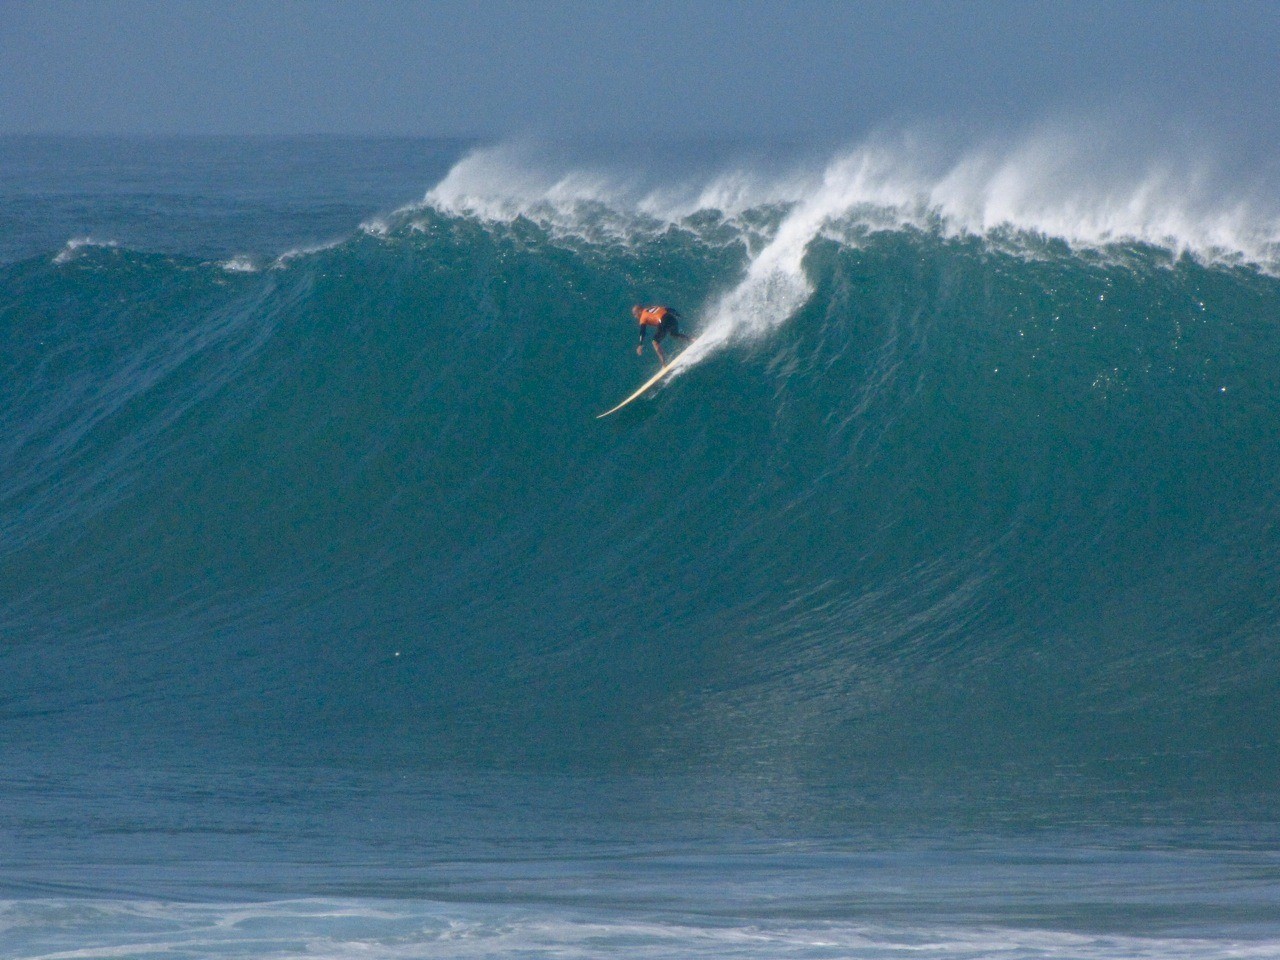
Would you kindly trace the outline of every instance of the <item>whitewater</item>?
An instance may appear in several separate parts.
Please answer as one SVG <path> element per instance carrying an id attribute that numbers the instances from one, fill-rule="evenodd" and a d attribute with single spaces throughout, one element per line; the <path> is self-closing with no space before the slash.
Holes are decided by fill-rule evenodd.
<path id="1" fill-rule="evenodd" d="M 410 140 L 0 140 L 0 954 L 33 957 L 1254 957 L 1280 956 L 1277 825 L 1280 469 L 1280 191 L 1185 149 L 1138 155 L 1104 131 L 1045 126 L 1016 137 L 958 144 L 917 130 L 828 149 L 673 146 L 661 159 L 610 146 Z M 655 356 L 636 357 L 632 303 L 671 303 L 699 337 L 665 385 L 605 422 L 593 419 L 654 372 Z"/>

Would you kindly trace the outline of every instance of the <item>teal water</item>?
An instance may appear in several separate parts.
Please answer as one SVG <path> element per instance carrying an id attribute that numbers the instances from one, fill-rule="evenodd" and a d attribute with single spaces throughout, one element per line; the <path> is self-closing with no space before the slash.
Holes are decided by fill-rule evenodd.
<path id="1" fill-rule="evenodd" d="M 682 174 L 575 167 L 457 143 L 393 141 L 55 141 L 5 140 L 0 283 L 0 824 L 0 936 L 13 956 L 685 956 L 1208 957 L 1280 955 L 1276 822 L 1278 739 L 1276 402 L 1280 395 L 1278 220 L 1215 213 L 1210 197 L 1158 197 L 1143 179 L 1009 194 L 1007 173 L 958 185 L 966 163 L 907 177 L 868 150 L 783 174 L 697 157 Z M 636 358 L 630 304 L 673 302 L 703 337 L 665 387 L 607 421 L 594 420 L 651 372 L 655 357 Z"/>

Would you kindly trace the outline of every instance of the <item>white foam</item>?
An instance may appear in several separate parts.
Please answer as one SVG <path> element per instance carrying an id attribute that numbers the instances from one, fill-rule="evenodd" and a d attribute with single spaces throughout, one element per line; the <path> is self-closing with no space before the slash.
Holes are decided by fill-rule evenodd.
<path id="1" fill-rule="evenodd" d="M 425 207 L 448 215 L 474 217 L 488 222 L 509 223 L 521 218 L 539 223 L 557 238 L 574 238 L 594 243 L 629 243 L 650 239 L 674 227 L 700 232 L 688 219 L 705 212 L 715 212 L 717 221 L 731 220 L 761 206 L 790 203 L 804 195 L 813 175 L 808 171 L 770 176 L 750 170 L 732 169 L 701 177 L 690 175 L 655 182 L 653 174 L 634 167 L 613 169 L 598 165 L 563 168 L 526 145 L 503 145 L 475 150 L 456 164 L 441 182 L 427 193 L 422 203 L 396 212 L 401 218 Z M 387 221 L 377 221 L 365 228 L 386 235 Z M 746 241 L 758 228 L 737 223 Z"/>
<path id="2" fill-rule="evenodd" d="M 257 272 L 259 268 L 249 256 L 245 255 L 236 255 L 229 259 L 220 263 L 219 266 L 225 271 L 237 273 L 250 273 Z"/>
<path id="3" fill-rule="evenodd" d="M 0 902 L 0 916 L 9 922 L 10 956 L 33 960 L 109 960 L 145 956 L 181 958 L 241 957 L 280 958 L 296 956 L 390 960 L 510 956 L 655 958 L 678 957 L 738 958 L 929 957 L 941 960 L 1185 960 L 1259 960 L 1276 957 L 1280 944 L 1272 938 L 1247 939 L 1231 935 L 1189 937 L 1124 935 L 982 925 L 857 923 L 852 921 L 773 917 L 703 920 L 694 915 L 662 916 L 638 912 L 578 909 L 550 905 L 524 906 L 394 901 L 293 900 L 252 904 L 199 904 L 63 900 Z"/>
<path id="4" fill-rule="evenodd" d="M 552 170 L 536 162 L 524 148 L 515 144 L 474 150 L 453 167 L 443 180 L 426 194 L 425 203 L 442 212 L 474 216 L 489 220 L 508 221 L 519 217 L 542 218 L 557 212 L 570 212 L 585 203 L 597 202 L 620 208 L 634 206 L 635 198 L 623 180 L 589 169 Z"/>
<path id="5" fill-rule="evenodd" d="M 118 241 L 112 240 L 103 241 L 88 237 L 79 237 L 68 240 L 63 249 L 54 258 L 53 263 L 58 264 L 64 264 L 74 259 L 81 250 L 87 247 L 92 248 L 114 249 L 119 246 Z"/>
<path id="6" fill-rule="evenodd" d="M 335 248 L 345 242 L 346 238 L 338 238 L 327 242 L 291 249 L 279 255 L 271 265 L 271 269 L 281 269 L 287 266 L 291 261 Z"/>
<path id="7" fill-rule="evenodd" d="M 1204 158 L 1159 159 L 1143 163 L 1126 162 L 1102 155 L 1086 141 L 1051 128 L 1002 149 L 987 147 L 969 152 L 927 188 L 926 202 L 950 227 L 979 235 L 1004 227 L 1060 239 L 1088 247 L 1136 241 L 1214 260 L 1231 259 L 1271 268 L 1276 265 L 1280 235 L 1280 207 L 1258 196 L 1234 195 Z"/>

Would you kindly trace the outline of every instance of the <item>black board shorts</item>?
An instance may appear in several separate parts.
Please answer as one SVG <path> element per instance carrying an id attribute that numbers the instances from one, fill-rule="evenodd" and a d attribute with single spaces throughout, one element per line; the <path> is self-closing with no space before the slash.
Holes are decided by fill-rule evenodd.
<path id="1" fill-rule="evenodd" d="M 653 343 L 659 343 L 669 334 L 674 335 L 678 335 L 678 321 L 673 317 L 669 315 L 663 317 L 659 326 L 653 335 Z"/>

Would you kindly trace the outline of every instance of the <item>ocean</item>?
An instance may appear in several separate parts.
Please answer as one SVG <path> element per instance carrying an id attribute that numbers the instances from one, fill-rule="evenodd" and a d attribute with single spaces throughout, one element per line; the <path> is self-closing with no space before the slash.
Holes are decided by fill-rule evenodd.
<path id="1" fill-rule="evenodd" d="M 938 958 L 1048 960 L 1280 958 L 1280 194 L 1167 155 L 1145 157 L 1042 130 L 982 145 L 902 133 L 821 148 L 792 144 L 551 144 L 356 138 L 0 138 L 0 958 Z M 658 369 L 629 312 L 635 302 L 672 304 L 697 340 L 663 385 L 608 419 L 595 419 Z"/>

